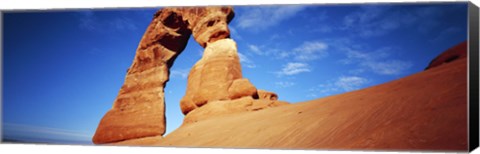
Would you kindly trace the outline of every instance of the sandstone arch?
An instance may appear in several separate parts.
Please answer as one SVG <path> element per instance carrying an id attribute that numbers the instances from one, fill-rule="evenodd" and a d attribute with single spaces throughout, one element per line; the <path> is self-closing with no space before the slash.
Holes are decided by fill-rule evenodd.
<path id="1" fill-rule="evenodd" d="M 185 8 L 164 8 L 155 13 L 152 21 L 148 27 L 138 46 L 132 65 L 128 70 L 125 80 L 111 109 L 102 118 L 94 135 L 92 141 L 96 144 L 110 143 L 153 136 L 162 136 L 165 132 L 165 110 L 164 87 L 169 78 L 169 70 L 177 56 L 185 49 L 188 39 L 192 34 L 197 43 L 206 48 L 201 60 L 199 60 L 191 70 L 188 79 L 187 91 L 180 103 L 182 111 L 185 115 L 209 102 L 227 101 L 227 103 L 213 103 L 222 106 L 231 104 L 230 100 L 246 97 L 252 99 L 243 99 L 252 106 L 253 99 L 258 99 L 257 90 L 247 79 L 243 79 L 236 44 L 233 40 L 229 39 L 230 33 L 228 26 L 234 15 L 232 7 L 187 7 Z M 226 112 L 215 112 L 215 114 L 203 114 L 205 111 L 198 111 L 197 114 L 189 114 L 189 118 L 186 117 L 185 122 L 193 121 L 214 115 L 224 114 Z M 263 108 L 271 105 L 275 100 L 263 102 Z M 211 109 L 206 106 L 205 110 Z M 285 104 L 281 102 L 277 104 Z"/>

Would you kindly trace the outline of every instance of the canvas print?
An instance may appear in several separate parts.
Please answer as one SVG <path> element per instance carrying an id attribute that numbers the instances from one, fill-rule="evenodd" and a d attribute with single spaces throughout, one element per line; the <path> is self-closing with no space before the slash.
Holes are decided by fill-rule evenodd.
<path id="1" fill-rule="evenodd" d="M 2 142 L 21 143 L 138 146 L 284 149 L 415 151 L 468 151 L 468 94 L 467 89 L 468 3 L 463 2 L 447 3 L 383 3 L 312 5 L 189 6 L 181 7 L 23 11 L 11 11 L 3 13 L 3 79 Z"/>

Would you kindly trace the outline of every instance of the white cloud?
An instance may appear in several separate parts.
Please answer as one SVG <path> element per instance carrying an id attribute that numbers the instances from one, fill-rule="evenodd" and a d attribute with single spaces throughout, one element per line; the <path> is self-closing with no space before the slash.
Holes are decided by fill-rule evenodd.
<path id="1" fill-rule="evenodd" d="M 361 86 L 368 82 L 368 80 L 367 79 L 356 76 L 340 76 L 336 82 L 335 81 L 335 86 L 336 86 L 345 91 L 350 91 L 358 89 Z"/>
<path id="2" fill-rule="evenodd" d="M 247 67 L 248 68 L 255 68 L 256 66 L 254 62 L 249 58 L 245 55 L 239 52 L 238 51 L 239 58 L 242 65 L 243 66 Z"/>
<path id="3" fill-rule="evenodd" d="M 317 85 L 308 89 L 308 91 L 307 96 L 317 98 L 321 96 L 326 96 L 334 94 L 342 93 L 343 92 L 347 92 L 360 89 L 368 83 L 371 82 L 367 79 L 359 76 L 340 76 L 340 77 L 329 80 L 322 84 Z"/>
<path id="4" fill-rule="evenodd" d="M 135 23 L 132 19 L 125 17 L 118 17 L 116 18 L 106 22 L 105 24 L 108 24 L 108 27 L 112 27 L 117 30 L 121 31 L 126 30 L 136 30 L 139 28 L 133 23 Z"/>
<path id="5" fill-rule="evenodd" d="M 91 31 L 102 32 L 107 32 L 133 30 L 138 30 L 138 26 L 134 23 L 137 23 L 131 18 L 129 18 L 125 16 L 117 16 L 113 18 L 110 18 L 106 19 L 100 18 L 92 11 L 87 10 L 85 11 L 79 11 L 77 15 L 79 16 L 79 25 L 80 29 Z"/>
<path id="6" fill-rule="evenodd" d="M 316 41 L 311 42 L 307 41 L 308 42 L 304 42 L 302 45 L 292 50 L 294 51 L 293 54 L 295 56 L 295 60 L 304 61 L 314 60 L 320 58 L 324 57 L 328 54 L 326 50 L 327 48 L 328 50 L 328 45 L 322 42 Z"/>
<path id="7" fill-rule="evenodd" d="M 395 14 L 398 12 L 390 13 L 389 11 L 390 7 L 384 6 L 380 6 L 368 5 L 361 7 L 361 10 L 357 11 L 345 16 L 343 21 L 343 25 L 344 25 L 343 29 L 348 29 L 353 30 L 356 32 L 353 34 L 357 34 L 362 37 L 368 37 L 384 35 L 385 34 L 400 27 L 402 23 L 401 17 L 405 14 Z"/>
<path id="8" fill-rule="evenodd" d="M 375 61 L 370 61 L 364 62 L 360 65 L 363 65 L 369 68 L 374 72 L 381 75 L 396 75 L 400 74 L 404 71 L 412 66 L 413 65 L 409 62 L 402 61 L 398 60 L 390 60 L 381 62 Z"/>
<path id="9" fill-rule="evenodd" d="M 443 8 L 440 6 L 432 6 L 418 7 L 414 9 L 409 9 L 408 11 L 396 6 L 376 5 L 367 5 L 362 7 L 358 10 L 346 15 L 343 19 L 343 26 L 339 29 L 354 31 L 353 35 L 357 35 L 361 37 L 371 37 L 382 36 L 401 28 L 407 28 L 411 27 L 420 32 L 425 33 L 432 31 L 436 27 L 440 25 L 442 15 L 450 11 L 449 8 Z"/>
<path id="10" fill-rule="evenodd" d="M 284 66 L 281 71 L 277 72 L 275 72 L 279 75 L 293 75 L 305 72 L 311 72 L 311 70 L 308 64 L 304 63 L 294 62 L 290 62 L 285 65 Z"/>
<path id="11" fill-rule="evenodd" d="M 291 53 L 286 51 L 274 50 L 272 51 L 277 51 L 274 53 L 278 53 L 276 55 L 276 57 L 281 59 L 284 58 L 288 57 Z"/>
<path id="12" fill-rule="evenodd" d="M 251 45 L 248 45 L 249 50 L 254 53 L 258 55 L 264 55 L 264 54 L 260 49 L 258 46 L 250 44 Z"/>
<path id="13" fill-rule="evenodd" d="M 377 74 L 382 75 L 398 75 L 402 73 L 413 66 L 411 62 L 394 59 L 389 58 L 393 52 L 393 48 L 384 47 L 372 52 L 368 52 L 357 50 L 352 49 L 344 46 L 343 50 L 346 51 L 346 58 L 339 61 L 343 64 L 355 64 L 361 67 L 350 71 L 353 74 L 358 74 L 364 72 L 368 70 Z"/>
<path id="14" fill-rule="evenodd" d="M 305 61 L 310 61 L 322 58 L 327 56 L 328 55 L 328 51 L 326 50 L 330 47 L 325 43 L 320 41 L 305 41 L 300 45 L 288 51 L 276 49 L 269 49 L 265 52 L 262 53 L 265 55 L 273 55 L 273 57 L 280 59 L 288 58 L 292 58 L 296 61 L 307 62 Z"/>
<path id="15" fill-rule="evenodd" d="M 374 61 L 387 58 L 389 56 L 392 49 L 393 48 L 384 47 L 372 52 L 367 52 L 359 50 L 357 50 L 347 47 L 343 47 L 342 50 L 346 51 L 346 55 L 347 57 L 348 58 L 340 60 L 345 64 L 350 64 L 356 62 L 360 63 L 365 62 Z"/>
<path id="16" fill-rule="evenodd" d="M 189 73 L 189 69 L 176 69 L 171 71 L 171 75 L 172 79 L 174 77 L 179 77 L 183 79 L 186 79 L 188 77 Z"/>
<path id="17" fill-rule="evenodd" d="M 269 27 L 273 26 L 295 15 L 299 12 L 303 10 L 306 6 L 294 5 L 287 6 L 262 6 L 248 7 L 244 9 L 242 14 L 238 15 L 236 27 L 244 29 L 250 29 L 255 31 L 262 30 Z"/>
<path id="18" fill-rule="evenodd" d="M 296 84 L 292 82 L 275 82 L 275 85 L 279 87 L 284 88 L 290 87 Z"/>

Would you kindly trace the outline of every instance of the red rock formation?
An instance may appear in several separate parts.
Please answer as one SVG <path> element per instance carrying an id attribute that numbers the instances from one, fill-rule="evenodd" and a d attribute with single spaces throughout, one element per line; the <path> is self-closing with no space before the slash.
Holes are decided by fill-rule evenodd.
<path id="1" fill-rule="evenodd" d="M 134 60 L 112 109 L 103 118 L 93 139 L 94 143 L 108 143 L 116 145 L 142 145 L 216 147 L 259 148 L 340 149 L 364 149 L 387 150 L 395 149 L 418 150 L 468 150 L 467 113 L 467 73 L 466 42 L 453 48 L 434 59 L 425 71 L 394 81 L 364 89 L 292 105 L 278 100 L 277 94 L 255 88 L 247 79 L 242 78 L 241 69 L 235 42 L 229 39 L 227 23 L 234 16 L 230 8 L 167 8 L 158 12 L 141 41 Z M 176 57 L 184 48 L 192 30 L 196 41 L 206 49 L 201 60 L 197 62 L 190 72 L 186 93 L 181 102 L 182 111 L 186 114 L 183 125 L 164 138 L 162 136 L 165 130 L 164 101 L 163 87 L 168 79 L 168 70 Z"/>
<path id="2" fill-rule="evenodd" d="M 230 39 L 223 39 L 211 44 L 205 49 L 203 56 L 194 66 L 189 74 L 186 94 L 180 102 L 182 111 L 185 114 L 194 109 L 203 105 L 209 101 L 224 100 L 230 100 L 229 89 L 230 86 L 234 80 L 242 78 L 241 68 L 237 51 L 236 43 Z"/>
<path id="3" fill-rule="evenodd" d="M 452 62 L 452 61 L 466 57 L 467 57 L 467 42 L 465 41 L 445 51 L 432 60 L 429 65 L 425 68 L 425 70 L 433 68 L 441 65 L 447 63 Z"/>
<path id="4" fill-rule="evenodd" d="M 240 98 L 246 96 L 251 96 L 254 98 L 258 98 L 258 95 L 256 87 L 251 83 L 250 82 L 248 79 L 243 78 L 241 79 L 237 79 L 233 81 L 228 90 L 229 96 L 229 98 L 234 99 Z"/>
<path id="5" fill-rule="evenodd" d="M 100 122 L 93 139 L 94 144 L 108 143 L 143 137 L 163 135 L 165 131 L 165 121 L 164 90 L 165 84 L 169 78 L 169 70 L 178 54 L 184 49 L 190 36 L 191 32 L 187 27 L 185 22 L 181 17 L 181 13 L 174 9 L 167 8 L 157 12 L 139 44 L 135 57 L 131 66 L 128 70 L 124 83 L 120 90 L 118 95 L 113 104 L 113 108 L 107 112 Z"/>
<path id="6" fill-rule="evenodd" d="M 261 90 L 257 92 L 257 89 L 248 79 L 242 78 L 241 69 L 236 45 L 234 41 L 230 39 L 222 39 L 208 45 L 201 60 L 196 63 L 189 74 L 186 94 L 182 99 L 180 103 L 182 111 L 185 115 L 184 124 L 186 124 L 224 115 L 250 111 L 255 111 L 267 108 L 288 104 L 287 102 L 277 101 L 278 96 L 274 93 Z M 261 96 L 259 100 L 259 95 Z"/>
<path id="7" fill-rule="evenodd" d="M 165 8 L 157 12 L 140 42 L 133 62 L 127 73 L 124 83 L 112 107 L 101 120 L 93 138 L 94 144 L 115 143 L 130 143 L 126 140 L 145 138 L 160 138 L 165 132 L 165 110 L 164 87 L 169 78 L 169 70 L 177 56 L 183 51 L 192 32 L 195 39 L 202 47 L 206 47 L 203 57 L 192 69 L 189 76 L 187 91 L 181 102 L 181 111 L 185 114 L 209 102 L 236 99 L 248 96 L 252 98 L 258 98 L 257 89 L 246 79 L 242 79 L 241 68 L 235 42 L 229 39 L 230 35 L 228 25 L 234 15 L 232 7 L 202 7 L 200 8 Z M 238 109 L 227 107 L 226 109 L 233 111 Z M 264 106 L 272 106 L 271 102 Z M 235 100 L 240 104 L 244 102 Z M 189 117 L 198 118 L 193 115 Z"/>
<path id="8" fill-rule="evenodd" d="M 185 18 L 189 23 L 189 29 L 191 29 L 193 33 L 194 38 L 201 46 L 205 48 L 208 43 L 212 43 L 218 40 L 226 38 L 230 38 L 230 32 L 228 27 L 228 23 L 233 19 L 234 15 L 233 9 L 230 7 L 207 7 L 207 10 L 203 7 L 196 8 L 186 8 L 183 12 Z"/>
<path id="9" fill-rule="evenodd" d="M 258 90 L 258 95 L 260 99 L 272 100 L 276 100 L 278 99 L 278 95 L 275 93 L 263 90 Z"/>
<path id="10" fill-rule="evenodd" d="M 256 88 L 246 79 L 242 78 L 241 68 L 238 54 L 236 44 L 232 39 L 221 39 L 208 45 L 205 50 L 202 59 L 197 62 L 193 67 L 189 75 L 186 94 L 181 100 L 180 105 L 182 112 L 186 115 L 191 111 L 208 103 L 208 102 L 233 100 L 244 97 L 250 97 L 254 99 L 258 99 L 259 95 Z M 274 97 L 276 101 L 276 94 L 268 94 L 265 92 L 263 97 L 270 99 Z"/>

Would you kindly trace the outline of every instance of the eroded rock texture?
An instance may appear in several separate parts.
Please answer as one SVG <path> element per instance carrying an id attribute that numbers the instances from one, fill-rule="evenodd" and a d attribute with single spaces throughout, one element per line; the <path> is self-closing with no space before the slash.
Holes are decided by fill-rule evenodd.
<path id="1" fill-rule="evenodd" d="M 203 47 L 205 48 L 208 43 L 212 43 L 216 41 L 221 39 L 230 38 L 230 32 L 228 27 L 228 23 L 233 19 L 234 15 L 233 9 L 230 7 L 198 7 L 196 8 L 185 8 L 182 10 L 185 17 L 184 17 L 189 23 L 189 29 L 192 29 L 194 39 Z"/>
<path id="2" fill-rule="evenodd" d="M 165 9 L 156 13 L 139 44 L 135 57 L 131 66 L 128 70 L 124 83 L 120 90 L 111 110 L 107 112 L 100 122 L 92 141 L 97 144 L 116 142 L 136 138 L 151 136 L 163 135 L 165 131 L 165 122 L 164 87 L 169 78 L 169 69 L 180 52 L 184 49 L 192 32 L 188 28 L 188 23 L 182 19 L 182 13 L 176 9 Z"/>
<path id="3" fill-rule="evenodd" d="M 242 78 L 241 68 L 236 43 L 230 39 L 221 39 L 208 45 L 205 50 L 202 59 L 195 64 L 191 70 L 188 79 L 187 90 L 185 95 L 180 102 L 180 106 L 185 116 L 184 123 L 189 123 L 194 122 L 212 117 L 239 112 L 260 110 L 265 108 L 283 105 L 288 103 L 277 100 L 278 96 L 274 93 L 261 90 L 259 91 L 248 79 Z"/>
<path id="4" fill-rule="evenodd" d="M 195 121 L 207 117 L 240 111 L 252 111 L 272 106 L 286 104 L 275 100 L 272 100 L 270 96 L 260 93 L 264 97 L 269 99 L 259 99 L 259 93 L 249 80 L 243 78 L 236 44 L 233 40 L 229 39 L 230 35 L 228 24 L 234 16 L 232 7 L 186 7 L 184 8 L 165 8 L 155 13 L 154 17 L 138 46 L 135 57 L 131 66 L 128 70 L 125 80 L 112 107 L 101 120 L 93 138 L 94 144 L 115 143 L 126 143 L 130 140 L 146 138 L 160 138 L 165 132 L 165 110 L 164 87 L 169 78 L 169 70 L 177 56 L 183 51 L 191 34 L 198 43 L 205 49 L 202 59 L 197 62 L 189 74 L 187 90 L 180 103 L 182 111 L 185 114 L 208 103 L 214 108 L 208 107 L 186 117 L 187 121 Z"/>
<path id="5" fill-rule="evenodd" d="M 237 51 L 236 44 L 232 39 L 222 39 L 211 44 L 206 48 L 202 57 L 192 68 L 189 75 L 186 94 L 181 101 L 181 108 L 183 113 L 186 114 L 192 110 L 205 104 L 209 101 L 224 100 L 230 100 L 229 89 L 233 81 L 242 78 L 241 68 L 239 58 Z M 254 86 L 251 91 L 257 92 Z"/>

